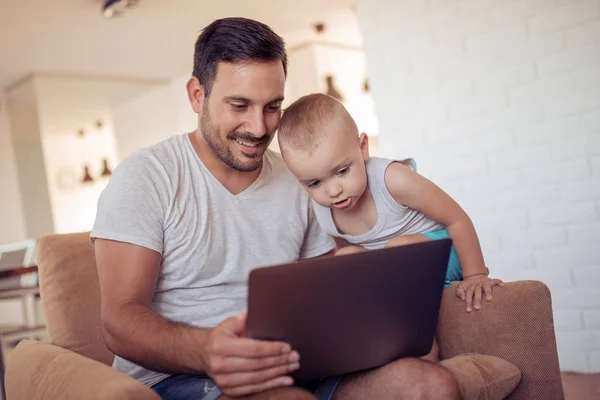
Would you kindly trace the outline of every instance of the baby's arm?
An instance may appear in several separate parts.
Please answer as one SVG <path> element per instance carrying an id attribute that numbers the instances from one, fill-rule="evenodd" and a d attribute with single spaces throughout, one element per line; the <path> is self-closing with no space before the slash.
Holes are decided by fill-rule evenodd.
<path id="1" fill-rule="evenodd" d="M 460 261 L 464 280 L 459 286 L 456 294 L 467 302 L 467 311 L 470 311 L 472 301 L 475 300 L 475 310 L 480 307 L 482 293 L 485 293 L 487 299 L 492 300 L 492 286 L 501 285 L 501 281 L 489 279 L 478 237 L 471 220 L 459 204 L 435 184 L 410 169 L 402 163 L 394 162 L 388 167 L 385 174 L 385 181 L 387 188 L 398 203 L 422 213 L 445 226 L 448 231 L 449 236 L 453 239 L 453 243 Z"/>

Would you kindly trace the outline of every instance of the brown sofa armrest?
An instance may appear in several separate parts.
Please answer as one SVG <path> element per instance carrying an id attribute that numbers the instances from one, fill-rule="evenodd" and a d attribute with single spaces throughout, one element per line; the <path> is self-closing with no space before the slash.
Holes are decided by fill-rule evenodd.
<path id="1" fill-rule="evenodd" d="M 437 335 L 441 359 L 446 359 L 462 353 L 477 353 L 495 356 L 511 362 L 521 370 L 522 376 L 520 384 L 508 398 L 512 400 L 539 399 L 551 400 L 564 398 L 555 337 L 550 291 L 546 285 L 537 281 L 507 282 L 504 287 L 494 287 L 494 300 L 490 302 L 485 301 L 480 311 L 466 313 L 464 303 L 456 295 L 456 283 L 445 289 L 443 296 Z"/>
<path id="2" fill-rule="evenodd" d="M 161 400 L 154 391 L 124 374 L 108 366 L 70 351 L 54 345 L 30 340 L 23 340 L 16 347 L 11 354 L 6 373 L 6 391 L 8 400 L 45 400 L 49 399 L 78 400 L 84 399 L 97 400 Z"/>

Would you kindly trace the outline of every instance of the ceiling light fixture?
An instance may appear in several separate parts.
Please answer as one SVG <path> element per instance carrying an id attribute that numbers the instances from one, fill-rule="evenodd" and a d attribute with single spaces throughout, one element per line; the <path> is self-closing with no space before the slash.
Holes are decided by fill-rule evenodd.
<path id="1" fill-rule="evenodd" d="M 108 18 L 112 18 L 120 15 L 128 8 L 132 8 L 136 6 L 139 2 L 139 0 L 106 0 L 103 2 L 102 11 L 104 17 Z"/>

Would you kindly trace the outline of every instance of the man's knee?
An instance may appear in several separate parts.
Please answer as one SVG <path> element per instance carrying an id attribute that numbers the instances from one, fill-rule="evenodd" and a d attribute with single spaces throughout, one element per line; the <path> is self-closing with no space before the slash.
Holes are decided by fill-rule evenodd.
<path id="1" fill-rule="evenodd" d="M 456 380 L 450 371 L 443 367 L 435 363 L 423 361 L 424 365 L 422 365 L 423 371 L 421 378 L 420 392 L 422 398 L 426 399 L 455 400 L 460 399 L 460 391 Z"/>
<path id="2" fill-rule="evenodd" d="M 400 373 L 407 373 L 411 376 L 398 377 L 399 385 L 403 387 L 398 390 L 406 389 L 406 382 L 410 382 L 410 389 L 406 391 L 411 394 L 410 398 L 423 399 L 456 400 L 460 399 L 460 393 L 458 385 L 453 375 L 448 370 L 437 364 L 432 362 L 415 359 L 408 361 L 411 365 L 404 364 L 398 371 Z"/>

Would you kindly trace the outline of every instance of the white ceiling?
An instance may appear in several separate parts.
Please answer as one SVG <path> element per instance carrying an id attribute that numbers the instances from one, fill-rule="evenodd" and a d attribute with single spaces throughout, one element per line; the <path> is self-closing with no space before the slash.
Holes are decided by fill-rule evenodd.
<path id="1" fill-rule="evenodd" d="M 141 0 L 138 7 L 115 19 L 104 19 L 100 12 L 101 0 L 0 0 L 0 88 L 6 87 L 34 72 L 53 72 L 108 76 L 147 78 L 172 78 L 191 71 L 194 41 L 202 28 L 216 18 L 227 16 L 243 16 L 258 19 L 268 24 L 281 36 L 299 39 L 298 32 L 306 32 L 311 36 L 310 26 L 317 21 L 331 22 L 342 14 L 347 19 L 353 12 L 354 0 L 230 0 L 212 1 L 190 0 Z M 343 39 L 352 43 L 360 41 L 357 23 L 354 35 L 343 34 Z"/>

